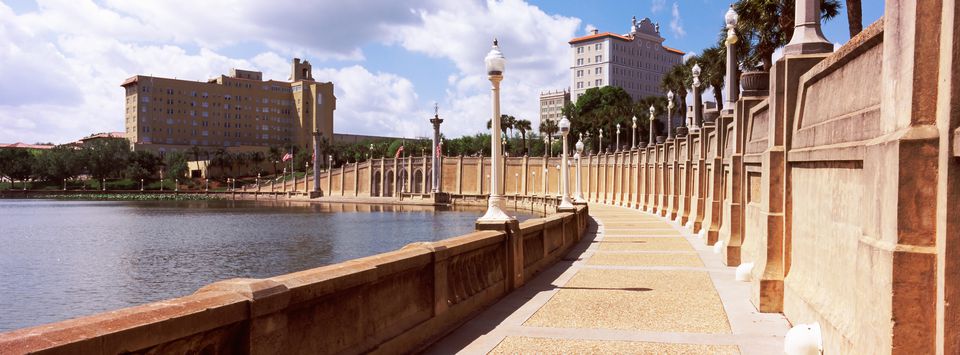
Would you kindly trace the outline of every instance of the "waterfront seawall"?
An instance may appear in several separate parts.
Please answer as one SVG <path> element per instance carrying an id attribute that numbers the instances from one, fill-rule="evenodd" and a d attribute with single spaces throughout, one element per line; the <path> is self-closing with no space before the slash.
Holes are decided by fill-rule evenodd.
<path id="1" fill-rule="evenodd" d="M 327 266 L 264 279 L 232 279 L 211 284 L 188 296 L 0 334 L 0 353 L 100 354 L 131 353 L 404 353 L 417 351 L 448 332 L 522 284 L 527 279 L 558 260 L 579 241 L 588 225 L 588 208 L 580 205 L 575 210 L 526 221 L 504 231 L 481 231 L 436 242 L 413 243 L 399 250 Z"/>

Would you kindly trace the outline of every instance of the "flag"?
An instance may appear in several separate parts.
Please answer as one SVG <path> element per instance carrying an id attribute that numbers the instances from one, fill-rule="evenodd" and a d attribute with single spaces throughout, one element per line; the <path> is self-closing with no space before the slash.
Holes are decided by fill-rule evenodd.
<path id="1" fill-rule="evenodd" d="M 282 161 L 285 162 L 289 160 L 293 159 L 293 155 L 289 153 L 287 153 L 282 157 Z"/>
<path id="2" fill-rule="evenodd" d="M 438 158 L 442 156 L 442 151 L 441 146 L 442 148 L 442 143 L 438 143 L 436 146 L 436 157 L 438 157 Z"/>
<path id="3" fill-rule="evenodd" d="M 399 158 L 403 152 L 404 150 L 404 146 L 401 145 L 398 149 L 396 153 L 395 158 Z"/>

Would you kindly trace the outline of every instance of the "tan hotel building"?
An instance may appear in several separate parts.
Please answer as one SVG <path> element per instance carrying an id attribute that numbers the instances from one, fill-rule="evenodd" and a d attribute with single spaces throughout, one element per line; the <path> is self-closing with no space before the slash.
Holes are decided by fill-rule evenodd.
<path id="1" fill-rule="evenodd" d="M 540 122 L 549 121 L 559 121 L 562 115 L 562 110 L 565 105 L 570 102 L 570 92 L 566 90 L 560 90 L 556 91 L 551 91 L 541 92 L 539 99 L 540 105 Z"/>
<path id="2" fill-rule="evenodd" d="M 337 106 L 333 83 L 316 82 L 312 76 L 312 68 L 309 62 L 294 58 L 289 81 L 263 80 L 261 72 L 235 69 L 224 75 L 202 82 L 137 75 L 126 80 L 122 85 L 126 91 L 125 134 L 135 150 L 145 150 L 157 152 L 184 151 L 196 146 L 209 151 L 224 147 L 232 151 L 265 150 L 272 146 L 295 145 L 312 151 L 314 131 L 333 142 L 333 112 Z"/>
<path id="3" fill-rule="evenodd" d="M 664 38 L 660 36 L 659 25 L 653 23 L 648 17 L 639 22 L 633 17 L 629 34 L 622 35 L 594 30 L 590 35 L 569 40 L 572 51 L 572 63 L 571 67 L 572 79 L 571 85 L 572 95 L 571 99 L 575 102 L 587 89 L 609 85 L 623 88 L 635 101 L 648 96 L 661 96 L 665 95 L 660 86 L 661 77 L 674 66 L 681 64 L 684 52 L 663 46 Z"/>

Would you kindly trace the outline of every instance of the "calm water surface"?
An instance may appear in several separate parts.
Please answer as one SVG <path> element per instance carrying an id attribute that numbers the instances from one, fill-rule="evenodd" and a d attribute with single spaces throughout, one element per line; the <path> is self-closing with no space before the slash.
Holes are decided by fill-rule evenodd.
<path id="1" fill-rule="evenodd" d="M 438 210 L 422 207 L 366 206 L 362 205 L 234 202 L 228 201 L 144 202 L 27 200 L 0 200 L 0 332 L 190 294 L 202 286 L 220 280 L 238 277 L 263 278 L 325 265 L 396 249 L 413 242 L 438 240 L 471 232 L 482 210 Z M 524 219 L 531 216 L 522 214 L 517 218 Z"/>

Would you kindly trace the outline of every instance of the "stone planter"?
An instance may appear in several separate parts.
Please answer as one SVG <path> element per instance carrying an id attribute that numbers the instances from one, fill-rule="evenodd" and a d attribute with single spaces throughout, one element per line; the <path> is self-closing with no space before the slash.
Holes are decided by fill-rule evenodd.
<path id="1" fill-rule="evenodd" d="M 767 96 L 769 91 L 769 72 L 765 71 L 749 71 L 741 74 L 741 86 L 743 90 L 743 96 Z"/>
<path id="2" fill-rule="evenodd" d="M 665 142 L 666 136 L 664 136 L 660 135 L 662 136 L 657 136 L 656 139 L 657 144 L 663 144 Z"/>
<path id="3" fill-rule="evenodd" d="M 685 137 L 688 133 L 688 127 L 686 126 L 679 126 L 681 127 L 677 127 L 675 132 L 676 132 L 677 137 Z"/>
<path id="4" fill-rule="evenodd" d="M 710 125 L 715 124 L 716 121 L 719 116 L 719 111 L 717 110 L 709 110 L 711 111 L 706 111 L 703 113 L 703 117 L 704 125 Z"/>

